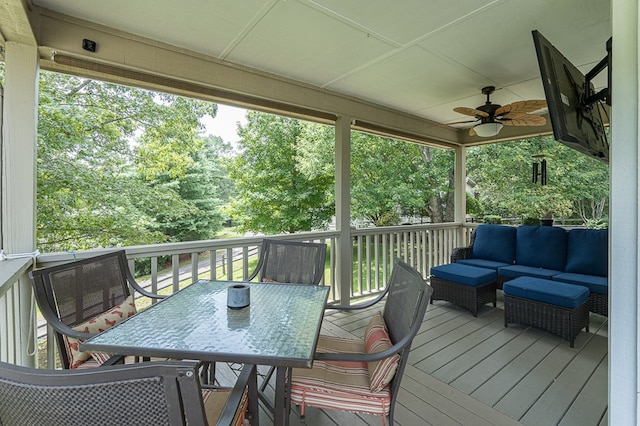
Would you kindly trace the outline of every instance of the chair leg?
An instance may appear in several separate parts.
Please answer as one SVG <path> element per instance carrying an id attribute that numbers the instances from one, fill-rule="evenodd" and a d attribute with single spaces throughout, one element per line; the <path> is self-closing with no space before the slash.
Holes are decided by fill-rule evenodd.
<path id="1" fill-rule="evenodd" d="M 215 385 L 215 367 L 216 369 L 215 363 L 209 362 L 202 362 L 200 368 L 200 377 L 202 385 Z"/>
<path id="2" fill-rule="evenodd" d="M 260 386 L 260 392 L 264 392 L 275 370 L 275 367 L 271 366 L 268 371 L 264 376 L 263 382 Z"/>

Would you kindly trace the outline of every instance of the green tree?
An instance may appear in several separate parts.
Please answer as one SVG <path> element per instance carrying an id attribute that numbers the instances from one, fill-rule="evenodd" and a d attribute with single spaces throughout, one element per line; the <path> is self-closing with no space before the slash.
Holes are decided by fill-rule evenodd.
<path id="1" fill-rule="evenodd" d="M 454 220 L 454 210 L 455 206 L 454 201 L 455 190 L 454 173 L 454 152 L 451 150 L 446 150 L 420 145 L 420 152 L 424 165 L 424 170 L 417 181 L 423 186 L 425 193 L 425 205 L 426 213 L 430 218 L 432 223 L 436 223 L 449 222 Z"/>
<path id="2" fill-rule="evenodd" d="M 352 206 L 351 213 L 354 218 L 367 218 L 377 225 L 387 225 L 394 222 L 389 220 L 390 215 L 400 213 L 407 216 L 429 217 L 432 222 L 441 222 L 453 219 L 453 157 L 451 152 L 412 143 L 383 138 L 358 132 L 352 132 L 351 198 Z"/>
<path id="3" fill-rule="evenodd" d="M 222 228 L 225 217 L 222 212 L 223 207 L 228 203 L 232 192 L 233 185 L 222 162 L 231 150 L 231 146 L 218 137 L 211 136 L 202 140 L 202 149 L 191 154 L 192 163 L 180 178 L 172 179 L 169 172 L 161 173 L 149 183 L 153 186 L 177 193 L 182 201 L 190 204 L 191 208 L 186 215 L 176 216 L 173 212 L 155 211 L 149 211 L 157 219 L 156 228 L 173 241 L 191 241 L 209 239 L 213 239 Z"/>
<path id="4" fill-rule="evenodd" d="M 217 107 L 213 104 L 60 74 L 42 71 L 40 75 L 39 99 L 37 193 L 38 217 L 38 247 L 47 251 L 82 249 L 120 245 L 131 245 L 163 242 L 169 238 L 161 232 L 156 220 L 159 215 L 182 217 L 190 214 L 195 208 L 170 187 L 150 184 L 149 180 L 161 173 L 180 178 L 193 163 L 193 156 L 203 144 L 198 136 L 201 116 L 214 115 Z"/>
<path id="5" fill-rule="evenodd" d="M 242 229 L 269 234 L 297 232 L 325 228 L 334 212 L 332 193 L 334 178 L 326 165 L 314 164 L 313 143 L 318 141 L 318 131 L 310 128 L 317 125 L 293 119 L 257 112 L 248 112 L 247 123 L 239 128 L 239 154 L 230 164 L 230 175 L 235 181 L 236 194 L 230 205 L 230 213 Z"/>
<path id="6" fill-rule="evenodd" d="M 468 173 L 477 184 L 476 191 L 486 212 L 506 216 L 525 216 L 539 218 L 550 210 L 557 217 L 581 216 L 587 218 L 600 219 L 605 210 L 594 208 L 591 212 L 583 208 L 580 214 L 580 206 L 593 205 L 608 205 L 608 166 L 579 152 L 569 148 L 557 142 L 550 137 L 542 137 L 505 143 L 486 145 L 470 148 L 468 154 Z M 532 181 L 532 170 L 533 156 L 543 153 L 547 162 L 547 185 L 543 186 Z"/>

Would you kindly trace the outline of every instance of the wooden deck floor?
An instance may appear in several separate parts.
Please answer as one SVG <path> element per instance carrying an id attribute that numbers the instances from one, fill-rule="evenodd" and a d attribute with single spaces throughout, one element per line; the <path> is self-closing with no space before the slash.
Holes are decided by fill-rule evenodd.
<path id="1" fill-rule="evenodd" d="M 607 318 L 591 314 L 590 333 L 580 332 L 572 349 L 568 342 L 536 328 L 517 325 L 504 326 L 501 291 L 497 308 L 486 305 L 475 319 L 470 313 L 447 302 L 437 301 L 429 307 L 422 327 L 413 344 L 408 365 L 403 378 L 395 416 L 396 424 L 404 426 L 425 425 L 579 425 L 607 425 Z M 327 312 L 322 331 L 327 334 L 362 337 L 371 311 L 362 313 Z M 356 415 L 308 408 L 306 422 L 307 426 L 352 425 L 381 425 L 380 417 Z M 260 419 L 262 425 L 273 424 L 269 416 L 262 412 Z M 295 426 L 302 424 L 293 412 L 290 423 Z"/>

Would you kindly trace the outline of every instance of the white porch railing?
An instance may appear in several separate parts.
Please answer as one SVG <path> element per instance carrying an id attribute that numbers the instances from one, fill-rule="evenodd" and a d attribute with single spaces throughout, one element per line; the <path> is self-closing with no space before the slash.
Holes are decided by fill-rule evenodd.
<path id="1" fill-rule="evenodd" d="M 31 286 L 27 273 L 33 263 L 33 258 L 21 258 L 17 259 L 5 260 L 0 262 L 0 361 L 16 364 L 34 366 L 35 326 L 35 303 L 33 299 Z"/>
<path id="2" fill-rule="evenodd" d="M 428 276 L 431 267 L 449 262 L 451 252 L 454 247 L 467 245 L 473 226 L 462 226 L 450 223 L 355 229 L 350 230 L 353 241 L 353 282 L 349 300 L 375 295 L 385 288 L 394 258 L 400 258 L 418 269 L 424 277 Z M 263 237 L 247 237 L 245 238 L 212 240 L 144 246 L 126 247 L 131 270 L 135 272 L 135 262 L 146 261 L 149 272 L 146 276 L 135 276 L 139 283 L 152 292 L 171 294 L 180 288 L 199 279 L 211 279 L 237 281 L 245 280 L 252 272 L 257 260 L 258 250 Z M 338 290 L 336 286 L 336 254 L 334 248 L 340 235 L 337 231 L 277 235 L 269 237 L 303 241 L 325 242 L 328 247 L 328 262 L 323 284 L 330 287 L 329 303 L 335 301 Z M 2 321 L 23 316 L 22 304 L 15 304 L 12 287 L 20 285 L 17 279 L 12 278 L 0 282 L 0 296 L 6 293 L 10 294 L 12 310 L 5 308 L 6 315 L 0 321 L 0 348 L 4 357 L 5 348 L 20 346 L 16 331 L 7 332 Z M 102 249 L 77 252 L 41 254 L 36 261 L 39 268 L 92 256 L 113 249 Z M 51 332 L 47 333 L 46 322 L 39 320 L 35 331 L 41 343 L 46 341 L 47 365 L 53 365 L 55 350 Z M 29 267 L 27 263 L 18 275 L 22 276 L 20 282 L 27 280 L 25 272 Z"/>

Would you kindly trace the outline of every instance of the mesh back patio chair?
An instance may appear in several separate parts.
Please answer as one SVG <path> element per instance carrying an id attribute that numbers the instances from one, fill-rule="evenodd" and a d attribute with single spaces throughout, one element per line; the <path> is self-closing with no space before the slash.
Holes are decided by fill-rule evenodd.
<path id="1" fill-rule="evenodd" d="M 253 273 L 248 277 L 247 281 L 252 281 L 257 277 L 259 282 L 290 283 L 316 285 L 320 283 L 324 275 L 327 244 L 303 242 L 264 238 L 261 246 L 259 260 Z M 265 390 L 276 368 L 272 366 L 264 376 L 261 386 L 261 393 Z"/>
<path id="2" fill-rule="evenodd" d="M 317 243 L 300 242 L 272 239 L 264 239 L 260 251 L 259 261 L 254 272 L 248 277 L 247 281 L 252 281 L 257 277 L 259 282 L 273 282 L 307 284 L 319 284 L 324 274 L 327 244 Z"/>
<path id="3" fill-rule="evenodd" d="M 386 297 L 384 309 L 371 317 L 363 340 L 342 338 L 320 335 L 312 369 L 294 368 L 290 384 L 291 403 L 301 406 L 301 416 L 305 415 L 306 406 L 312 406 L 320 408 L 378 415 L 382 417 L 382 423 L 392 425 L 396 400 L 412 342 L 421 325 L 433 290 L 416 270 L 402 261 L 396 260 L 386 291 L 375 299 L 365 304 L 334 308 L 352 310 L 370 307 Z"/>
<path id="4" fill-rule="evenodd" d="M 205 425 L 243 425 L 245 417 L 258 414 L 255 385 L 255 366 L 246 364 L 234 387 L 203 390 L 197 378 L 194 362 L 165 361 L 113 366 L 88 370 L 55 370 L 33 369 L 0 362 L 0 424 L 9 425 L 49 426 L 80 425 L 137 425 L 141 426 L 184 425 L 194 426 Z M 247 415 L 247 407 L 252 411 Z"/>
<path id="5" fill-rule="evenodd" d="M 94 367 L 102 363 L 116 363 L 119 358 L 98 354 L 83 353 L 78 350 L 78 340 L 86 339 L 134 314 L 136 310 L 133 296 L 130 288 L 144 296 L 156 299 L 164 297 L 147 291 L 136 282 L 128 266 L 125 251 L 121 250 L 97 256 L 37 270 L 29 273 L 39 308 L 46 321 L 54 330 L 63 368 L 79 368 Z"/>

